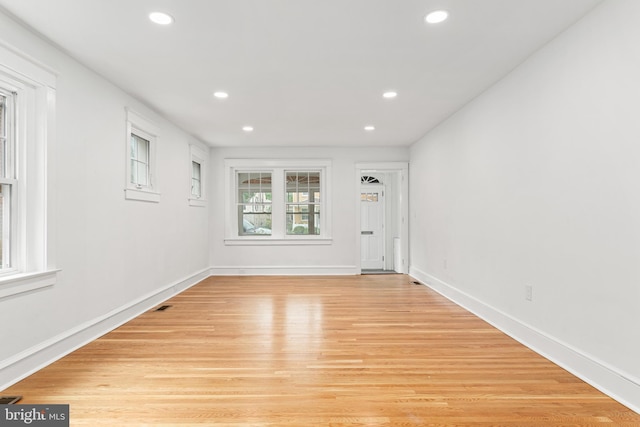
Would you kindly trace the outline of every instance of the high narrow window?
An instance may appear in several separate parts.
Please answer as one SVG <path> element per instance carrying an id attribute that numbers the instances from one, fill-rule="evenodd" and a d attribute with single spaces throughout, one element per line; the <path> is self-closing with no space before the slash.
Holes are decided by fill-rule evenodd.
<path id="1" fill-rule="evenodd" d="M 206 195 L 207 187 L 206 183 L 207 179 L 207 163 L 208 153 L 207 149 L 200 145 L 194 144 L 190 144 L 189 185 L 189 205 L 196 207 L 206 207 Z"/>
<path id="2" fill-rule="evenodd" d="M 125 192 L 125 199 L 153 202 L 160 202 L 160 194 L 158 190 L 156 170 L 156 153 L 158 141 L 159 130 L 152 121 L 130 110 L 127 110 L 127 167 L 126 165 L 127 178 Z"/>
<path id="3" fill-rule="evenodd" d="M 192 165 L 191 188 L 191 196 L 197 199 L 201 198 L 202 194 L 202 189 L 201 168 L 201 164 L 195 161 L 192 161 Z"/>
<path id="4" fill-rule="evenodd" d="M 131 167 L 131 179 L 130 183 L 136 186 L 136 188 L 148 188 L 150 185 L 150 141 L 132 132 L 131 137 L 131 151 L 130 155 Z"/>

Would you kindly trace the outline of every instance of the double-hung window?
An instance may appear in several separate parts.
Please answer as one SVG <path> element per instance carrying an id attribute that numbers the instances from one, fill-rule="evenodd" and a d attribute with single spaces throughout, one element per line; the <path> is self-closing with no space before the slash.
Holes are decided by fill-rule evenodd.
<path id="1" fill-rule="evenodd" d="M 15 93 L 0 87 L 0 237 L 1 241 L 0 250 L 0 271 L 7 271 L 14 267 L 13 263 L 15 244 L 14 238 L 15 232 L 15 212 L 14 208 L 17 191 L 17 181 L 15 173 L 16 166 L 15 125 Z"/>
<path id="2" fill-rule="evenodd" d="M 151 120 L 131 110 L 127 110 L 127 120 L 126 124 L 127 130 L 126 139 L 127 155 L 125 199 L 151 202 L 160 202 L 160 194 L 158 190 L 156 170 L 156 154 L 159 129 Z"/>
<path id="3" fill-rule="evenodd" d="M 330 201 L 329 197 L 331 173 L 331 162 L 327 160 L 264 160 L 226 159 L 225 166 L 227 191 L 226 244 L 327 244 L 331 242 Z"/>
<path id="4" fill-rule="evenodd" d="M 200 199 L 202 196 L 202 168 L 200 163 L 196 161 L 192 160 L 192 164 L 191 187 L 191 196 L 196 199 Z"/>
<path id="5" fill-rule="evenodd" d="M 272 172 L 268 171 L 258 171 L 248 172 L 238 171 L 235 176 L 236 180 L 237 232 L 239 236 L 264 235 L 272 235 Z"/>
<path id="6" fill-rule="evenodd" d="M 149 188 L 151 183 L 150 170 L 150 137 L 146 136 L 141 136 L 142 132 L 136 130 L 130 134 L 130 163 L 131 173 L 130 182 L 138 189 Z"/>
<path id="7" fill-rule="evenodd" d="M 321 190 L 320 186 L 321 182 L 321 173 L 318 171 L 285 171 L 286 198 L 286 235 L 321 235 Z"/>
<path id="8" fill-rule="evenodd" d="M 190 154 L 189 181 L 190 185 L 189 200 L 189 205 L 202 207 L 206 206 L 206 194 L 207 162 L 208 152 L 202 147 L 198 145 L 192 144 L 190 146 Z"/>
<path id="9" fill-rule="evenodd" d="M 55 233 L 50 232 L 56 227 L 51 222 L 54 218 L 55 194 L 55 131 L 56 79 L 54 72 L 42 64 L 32 61 L 16 50 L 0 45 L 0 298 L 23 293 L 54 285 L 56 280 L 55 255 Z"/>

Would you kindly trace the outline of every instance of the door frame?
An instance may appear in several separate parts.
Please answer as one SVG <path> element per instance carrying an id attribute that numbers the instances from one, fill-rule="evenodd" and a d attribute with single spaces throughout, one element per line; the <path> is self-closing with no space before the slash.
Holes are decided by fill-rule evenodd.
<path id="1" fill-rule="evenodd" d="M 390 197 L 385 197 L 385 203 L 391 203 L 398 207 L 400 211 L 400 237 L 400 242 L 399 249 L 401 262 L 398 263 L 398 273 L 408 274 L 410 261 L 409 252 L 409 203 L 408 199 L 409 191 L 409 185 L 408 181 L 409 175 L 409 162 L 356 162 L 355 185 L 356 191 L 354 195 L 354 201 L 356 205 L 356 221 L 354 234 L 356 251 L 356 274 L 362 274 L 361 261 L 361 256 L 360 201 L 361 177 L 363 173 L 373 173 L 377 172 L 392 173 L 396 174 L 399 184 L 399 191 L 392 201 Z M 385 242 L 387 245 L 391 242 Z"/>

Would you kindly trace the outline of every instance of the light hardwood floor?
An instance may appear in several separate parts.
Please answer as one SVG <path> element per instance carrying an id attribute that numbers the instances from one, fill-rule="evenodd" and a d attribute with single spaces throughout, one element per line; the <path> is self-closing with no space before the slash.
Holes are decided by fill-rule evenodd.
<path id="1" fill-rule="evenodd" d="M 368 426 L 489 425 L 493 426 L 614 425 L 640 426 L 639 416 L 426 287 L 412 284 L 406 275 L 375 275 L 369 276 L 311 277 L 217 277 L 208 279 L 166 302 L 172 306 L 163 312 L 150 311 L 26 379 L 1 394 L 24 394 L 23 403 L 71 404 L 71 426 L 226 426 Z"/>

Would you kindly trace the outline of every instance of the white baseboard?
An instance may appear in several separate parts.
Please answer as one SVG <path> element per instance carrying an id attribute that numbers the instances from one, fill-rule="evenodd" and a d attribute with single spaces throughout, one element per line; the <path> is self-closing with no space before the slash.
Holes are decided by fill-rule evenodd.
<path id="1" fill-rule="evenodd" d="M 412 266 L 409 274 L 430 288 L 479 317 L 534 351 L 636 412 L 640 414 L 640 380 L 605 363 L 569 345 L 558 340 L 542 331 L 536 329 L 503 312 L 488 305 L 468 294 L 459 290 L 443 281 Z"/>
<path id="2" fill-rule="evenodd" d="M 356 266 L 215 266 L 210 269 L 210 276 L 228 276 L 232 275 L 237 276 L 249 275 L 253 276 L 258 275 L 355 275 L 360 273 Z"/>
<path id="3" fill-rule="evenodd" d="M 175 282 L 135 300 L 104 315 L 80 325 L 0 362 L 0 390 L 3 390 L 70 353 L 120 326 L 166 300 L 205 279 L 209 276 L 209 269 L 205 269 L 181 280 Z"/>

